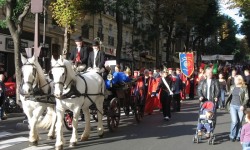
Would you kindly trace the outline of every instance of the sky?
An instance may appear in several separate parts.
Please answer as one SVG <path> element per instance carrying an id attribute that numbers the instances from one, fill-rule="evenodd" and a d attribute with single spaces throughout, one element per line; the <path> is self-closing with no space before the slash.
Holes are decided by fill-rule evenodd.
<path id="1" fill-rule="evenodd" d="M 241 26 L 241 22 L 243 19 L 243 17 L 240 17 L 238 14 L 239 9 L 230 9 L 226 8 L 230 5 L 227 4 L 228 0 L 219 0 L 220 2 L 220 7 L 221 5 L 220 12 L 227 15 L 231 17 L 235 20 L 239 27 Z M 243 35 L 237 34 L 236 37 L 239 38 L 243 38 Z"/>

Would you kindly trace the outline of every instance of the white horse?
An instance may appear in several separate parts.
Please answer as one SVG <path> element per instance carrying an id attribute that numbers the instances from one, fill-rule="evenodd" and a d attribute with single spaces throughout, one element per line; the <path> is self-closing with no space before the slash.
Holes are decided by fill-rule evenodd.
<path id="1" fill-rule="evenodd" d="M 37 102 L 38 98 L 38 97 L 35 93 L 35 89 L 38 89 L 45 94 L 50 94 L 49 91 L 50 87 L 50 83 L 46 81 L 46 79 L 42 69 L 35 56 L 32 57 L 27 59 L 21 55 L 22 67 L 22 83 L 20 87 L 20 91 L 21 91 L 20 97 L 22 104 L 23 109 L 28 119 L 29 125 L 30 126 L 29 141 L 31 145 L 37 145 L 38 143 L 39 138 L 37 128 L 43 128 L 47 129 L 50 127 L 49 133 L 48 134 L 48 138 L 52 140 L 55 136 L 55 132 L 56 114 L 54 109 L 54 105 L 52 104 Z M 38 121 L 39 117 L 43 114 L 47 108 L 47 112 L 42 121 Z"/>
<path id="2" fill-rule="evenodd" d="M 102 120 L 103 114 L 103 108 L 104 96 L 105 84 L 103 78 L 98 74 L 94 72 L 91 72 L 83 74 L 77 74 L 72 68 L 71 62 L 64 59 L 61 56 L 60 59 L 56 60 L 52 57 L 51 64 L 52 68 L 51 69 L 53 77 L 54 84 L 54 95 L 56 98 L 56 107 L 57 119 L 56 128 L 57 136 L 55 145 L 57 149 L 63 149 L 63 134 L 62 130 L 63 122 L 64 111 L 68 109 L 73 112 L 73 119 L 72 126 L 73 124 L 72 136 L 70 140 L 70 148 L 76 144 L 78 137 L 77 133 L 78 121 L 79 114 L 81 109 L 85 115 L 85 128 L 83 133 L 81 136 L 81 141 L 85 141 L 89 138 L 90 130 L 90 117 L 89 106 L 91 106 L 94 102 L 98 111 L 98 124 L 97 128 L 99 137 L 103 136 L 103 124 Z M 79 93 L 74 96 L 70 98 L 66 96 L 72 88 L 77 90 Z"/>

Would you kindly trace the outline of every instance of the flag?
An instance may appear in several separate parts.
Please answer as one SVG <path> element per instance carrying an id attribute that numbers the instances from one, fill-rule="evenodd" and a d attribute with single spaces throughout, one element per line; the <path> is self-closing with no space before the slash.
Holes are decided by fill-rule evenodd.
<path id="1" fill-rule="evenodd" d="M 180 68 L 182 72 L 186 77 L 190 77 L 193 74 L 194 70 L 194 57 L 193 52 L 189 53 L 180 53 L 179 56 L 180 64 Z"/>

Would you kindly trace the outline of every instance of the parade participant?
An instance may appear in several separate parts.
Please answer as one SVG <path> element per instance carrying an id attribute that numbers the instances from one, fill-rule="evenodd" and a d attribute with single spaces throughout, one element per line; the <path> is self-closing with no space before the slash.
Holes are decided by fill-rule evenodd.
<path id="1" fill-rule="evenodd" d="M 231 76 L 228 77 L 227 82 L 228 89 L 230 89 L 231 86 L 235 84 L 234 82 L 234 78 L 237 74 L 237 72 L 235 68 L 233 68 L 231 72 Z"/>
<path id="2" fill-rule="evenodd" d="M 173 94 L 172 89 L 171 91 L 172 85 L 172 80 L 164 70 L 162 73 L 163 76 L 162 76 L 156 91 L 158 94 L 160 91 L 160 100 L 162 105 L 162 109 L 164 120 L 165 120 L 169 121 L 171 117 L 170 105 L 171 103 L 171 97 Z"/>
<path id="3" fill-rule="evenodd" d="M 198 94 L 200 102 L 205 101 L 203 100 L 207 100 L 211 101 L 216 102 L 218 101 L 219 93 L 220 93 L 219 84 L 217 80 L 216 79 L 212 79 L 213 73 L 212 75 L 212 70 L 211 68 L 207 68 L 205 73 L 206 75 L 206 79 L 201 81 L 200 82 L 199 86 L 198 87 Z"/>
<path id="4" fill-rule="evenodd" d="M 245 86 L 244 81 L 241 75 L 236 75 L 234 78 L 234 82 L 235 84 L 230 87 L 230 93 L 226 101 L 226 105 L 228 110 L 230 111 L 231 121 L 230 136 L 229 134 L 230 140 L 230 141 L 234 142 L 235 140 L 240 141 L 240 138 L 242 122 L 244 114 L 244 109 L 246 109 L 249 98 L 247 87 Z"/>
<path id="5" fill-rule="evenodd" d="M 243 126 L 241 132 L 240 140 L 243 150 L 245 150 L 250 149 L 250 110 L 246 110 L 245 120 L 246 124 L 244 125 Z"/>
<path id="6" fill-rule="evenodd" d="M 249 71 L 250 70 L 246 69 L 244 71 L 244 81 L 247 86 L 248 92 L 249 94 L 250 90 L 250 76 Z M 250 106 L 250 102 L 249 101 L 247 105 L 248 105 L 249 108 Z"/>
<path id="7" fill-rule="evenodd" d="M 178 77 L 182 80 L 182 85 L 183 83 L 182 87 L 181 94 L 180 92 L 181 100 L 185 100 L 186 98 L 186 85 L 187 79 L 183 73 L 181 73 L 181 69 L 180 68 L 176 68 L 176 73 Z"/>
<path id="8" fill-rule="evenodd" d="M 219 80 L 218 78 L 220 89 L 220 95 L 219 104 L 219 108 L 225 108 L 225 95 L 227 92 L 227 84 L 225 79 L 224 78 L 223 73 L 219 73 Z"/>
<path id="9" fill-rule="evenodd" d="M 88 59 L 88 68 L 89 66 L 88 70 L 94 69 L 95 71 L 100 73 L 104 72 L 105 68 L 104 70 L 105 58 L 105 52 L 102 50 L 100 50 L 100 45 L 99 41 L 95 41 L 97 40 L 93 41 L 92 46 L 93 50 L 94 51 L 90 52 Z"/>
<path id="10" fill-rule="evenodd" d="M 179 112 L 181 107 L 180 100 L 181 100 L 180 97 L 180 93 L 182 90 L 182 81 L 179 76 L 177 76 L 176 72 L 173 72 L 172 78 L 173 80 L 173 94 L 174 92 L 173 97 L 173 103 L 174 111 L 175 111 Z"/>
<path id="11" fill-rule="evenodd" d="M 6 116 L 4 116 L 4 103 L 6 98 L 5 93 L 5 89 L 4 80 L 5 78 L 3 74 L 0 74 L 0 120 L 5 120 L 6 118 Z"/>
<path id="12" fill-rule="evenodd" d="M 145 108 L 144 112 L 149 115 L 151 115 L 153 112 L 154 106 L 154 102 L 152 97 L 151 96 L 152 93 L 156 91 L 153 91 L 154 87 L 153 89 L 155 83 L 155 79 L 154 78 L 149 76 L 149 71 L 150 70 L 146 69 L 144 71 L 144 76 L 139 78 L 137 81 L 137 87 L 138 85 L 139 89 L 142 89 L 143 91 L 143 97 L 145 101 Z"/>
<path id="13" fill-rule="evenodd" d="M 204 80 L 206 77 L 205 78 L 204 68 L 200 67 L 199 70 L 197 81 L 198 85 L 200 82 L 200 81 Z"/>
<path id="14" fill-rule="evenodd" d="M 74 39 L 75 41 L 76 46 L 72 51 L 70 57 L 70 61 L 71 59 L 74 64 L 74 68 L 75 67 L 77 71 L 82 71 L 86 68 L 88 59 L 88 51 L 87 47 L 85 47 L 83 43 L 82 38 L 83 37 L 79 36 Z"/>
<path id="15" fill-rule="evenodd" d="M 158 68 L 157 67 L 154 71 L 154 76 L 153 74 L 154 78 L 158 78 L 160 75 L 160 69 Z"/>
<path id="16" fill-rule="evenodd" d="M 190 100 L 194 99 L 195 91 L 195 77 L 194 76 L 196 75 L 192 74 L 189 78 L 188 81 L 189 79 L 190 87 L 189 98 Z"/>

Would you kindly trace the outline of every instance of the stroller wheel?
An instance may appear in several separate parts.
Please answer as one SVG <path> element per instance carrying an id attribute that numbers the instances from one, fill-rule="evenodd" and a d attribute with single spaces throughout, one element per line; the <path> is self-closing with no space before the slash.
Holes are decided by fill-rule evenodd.
<path id="1" fill-rule="evenodd" d="M 212 143 L 212 139 L 209 139 L 208 142 L 209 145 L 213 144 Z"/>
<path id="2" fill-rule="evenodd" d="M 215 140 L 216 139 L 212 139 L 212 140 L 211 144 L 214 145 L 215 143 L 214 144 Z"/>
<path id="3" fill-rule="evenodd" d="M 197 138 L 195 137 L 193 137 L 193 143 L 196 143 Z"/>

